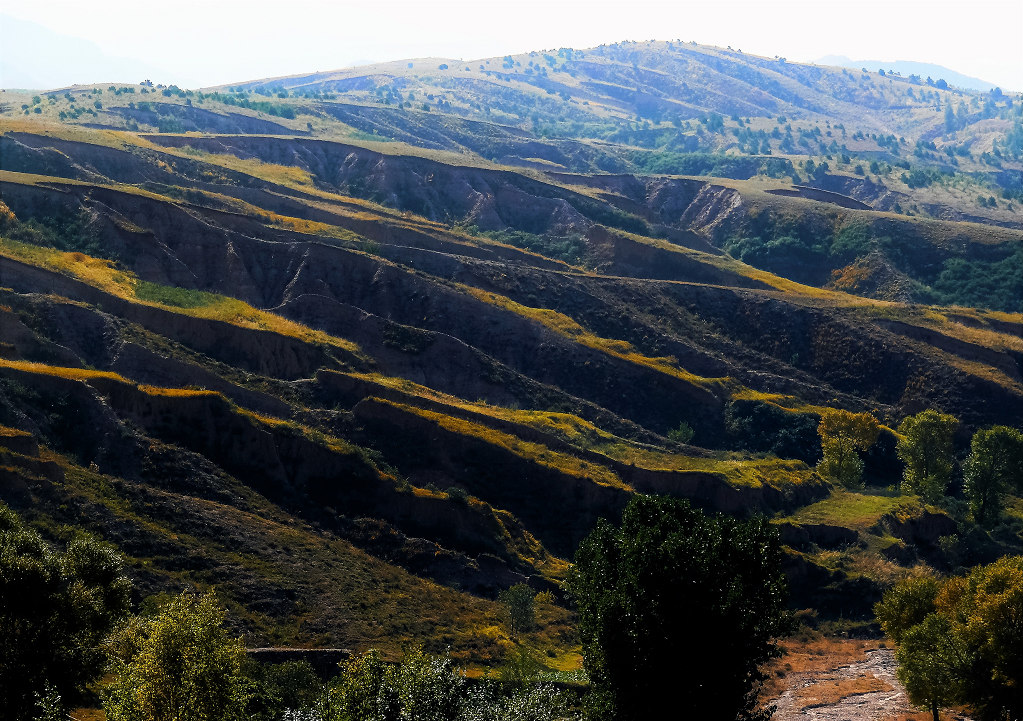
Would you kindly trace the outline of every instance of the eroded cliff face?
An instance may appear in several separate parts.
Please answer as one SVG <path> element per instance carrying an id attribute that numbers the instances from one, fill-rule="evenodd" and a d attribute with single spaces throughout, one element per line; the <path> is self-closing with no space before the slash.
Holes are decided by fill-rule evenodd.
<path id="1" fill-rule="evenodd" d="M 0 218 L 20 239 L 0 241 L 0 426 L 0 497 L 39 517 L 98 529 L 128 552 L 146 590 L 224 582 L 233 602 L 250 611 L 245 630 L 269 642 L 276 626 L 305 643 L 363 644 L 414 632 L 496 658 L 501 644 L 466 631 L 497 615 L 489 600 L 518 581 L 559 594 L 567 559 L 600 517 L 614 518 L 635 493 L 675 494 L 713 511 L 791 515 L 833 492 L 803 461 L 751 455 L 731 415 L 741 403 L 774 415 L 779 436 L 795 423 L 812 435 L 821 406 L 873 411 L 889 423 L 926 406 L 956 413 L 971 427 L 1023 418 L 1023 325 L 1017 318 L 965 310 L 937 313 L 810 288 L 746 267 L 720 252 L 722 241 L 760 221 L 770 200 L 719 182 L 683 178 L 529 173 L 459 165 L 306 138 L 151 136 L 154 146 L 114 147 L 10 132 L 0 137 L 5 160 L 0 189 L 15 219 Z M 824 569 L 811 558 L 818 550 L 895 534 L 904 544 L 889 554 L 899 562 L 935 554 L 933 533 L 948 531 L 948 518 L 916 513 L 861 530 L 790 521 L 783 533 L 800 554 L 789 561 L 798 599 L 843 614 L 842 593 L 864 583 Z M 493 238 L 533 242 L 578 244 L 577 266 Z M 410 595 L 427 599 L 429 621 L 408 620 L 393 605 Z M 870 459 L 871 481 L 882 482 L 895 463 L 890 443 Z M 356 584 L 350 595 L 336 596 L 334 573 Z M 389 613 L 398 619 L 384 630 L 373 619 Z M 836 218 L 823 212 L 816 222 L 825 230 Z M 40 237 L 64 251 L 42 249 Z"/>

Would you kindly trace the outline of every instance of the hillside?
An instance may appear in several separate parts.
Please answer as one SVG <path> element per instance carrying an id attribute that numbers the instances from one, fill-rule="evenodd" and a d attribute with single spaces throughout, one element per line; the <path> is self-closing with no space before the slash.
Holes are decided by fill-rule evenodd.
<path id="1" fill-rule="evenodd" d="M 1023 508 L 1016 499 L 998 532 L 981 531 L 955 503 L 942 509 L 894 492 L 901 472 L 891 430 L 907 415 L 931 407 L 961 418 L 961 444 L 978 427 L 1023 419 L 1023 236 L 1011 179 L 1018 174 L 1019 99 L 967 93 L 683 44 L 625 45 L 459 64 L 422 60 L 198 91 L 143 86 L 75 88 L 7 102 L 0 117 L 0 475 L 0 497 L 54 539 L 84 526 L 125 551 L 143 593 L 216 584 L 249 643 L 397 650 L 414 638 L 472 664 L 493 665 L 512 647 L 495 597 L 520 580 L 555 595 L 530 642 L 561 672 L 578 667 L 571 613 L 560 589 L 575 548 L 599 517 L 613 517 L 635 493 L 668 493 L 729 514 L 770 514 L 783 530 L 795 608 L 813 609 L 820 624 L 867 624 L 881 588 L 921 564 L 951 569 L 1020 548 Z M 839 490 L 817 475 L 819 416 L 828 407 L 873 412 L 887 427 L 867 460 L 867 489 Z M 790 123 L 805 152 L 785 153 L 769 129 Z M 950 100 L 969 109 L 964 126 L 945 134 L 943 110 Z M 939 179 L 914 189 L 899 179 L 902 171 Z M 999 198 L 974 208 L 978 188 Z"/>

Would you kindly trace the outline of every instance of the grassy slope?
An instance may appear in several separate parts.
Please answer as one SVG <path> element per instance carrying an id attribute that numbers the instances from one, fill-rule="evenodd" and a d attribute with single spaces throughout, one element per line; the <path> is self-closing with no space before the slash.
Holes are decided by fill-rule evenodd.
<path id="1" fill-rule="evenodd" d="M 93 527 L 156 540 L 174 547 L 174 558 L 200 549 L 212 560 L 203 571 L 172 572 L 166 558 L 133 556 L 151 588 L 194 583 L 227 583 L 246 630 L 272 642 L 399 646 L 405 639 L 426 637 L 435 645 L 451 644 L 468 659 L 492 662 L 508 644 L 497 631 L 494 605 L 416 577 L 300 521 L 230 478 L 233 491 L 246 499 L 245 508 L 147 487 L 132 480 L 103 476 L 61 456 L 49 456 L 66 470 L 60 495 L 77 510 L 39 512 L 37 524 L 80 523 L 94 512 L 109 520 Z M 716 454 L 665 444 L 653 447 L 617 437 L 571 413 L 522 410 L 473 402 L 398 378 L 379 376 L 379 381 L 424 400 L 407 408 L 451 430 L 507 449 L 529 462 L 574 474 L 585 461 L 426 407 L 436 401 L 545 431 L 568 444 L 647 469 L 719 471 L 736 486 L 799 484 L 810 472 L 798 462 Z M 88 130 L 63 124 L 42 125 L 32 121 L 3 122 L 5 132 L 26 132 L 148 155 L 162 164 L 186 159 L 218 173 L 226 191 L 242 178 L 266 183 L 313 209 L 320 208 L 358 220 L 442 236 L 448 248 L 513 250 L 482 236 L 472 236 L 438 223 L 320 187 L 308 170 L 222 154 L 163 147 L 133 133 Z M 199 320 L 214 320 L 284 336 L 312 345 L 329 346 L 372 363 L 371 353 L 352 342 L 223 295 L 172 288 L 139 278 L 101 258 L 42 249 L 6 239 L 0 247 L 5 256 L 83 281 L 129 303 L 154 307 Z M 853 318 L 896 319 L 992 350 L 1019 352 L 1020 337 L 1000 328 L 1023 322 L 1023 316 L 962 309 L 922 308 L 861 298 L 800 284 L 729 259 L 635 236 L 636 241 L 767 284 L 773 290 L 742 293 L 813 309 L 827 309 Z M 796 411 L 813 412 L 822 406 L 793 395 L 761 392 L 728 379 L 700 377 L 668 358 L 640 352 L 631 342 L 602 333 L 585 320 L 539 304 L 535 307 L 483 288 L 462 284 L 456 291 L 538 324 L 570 342 L 599 351 L 621 362 L 653 369 L 725 399 L 759 399 Z M 221 206 L 262 228 L 378 252 L 374 245 L 344 226 L 280 214 L 224 192 L 202 188 L 194 208 Z M 791 515 L 795 522 L 832 523 L 865 531 L 885 513 L 915 504 L 912 499 L 841 492 Z M 34 176 L 4 171 L 0 180 L 13 184 L 99 188 L 185 208 L 178 198 L 129 184 Z M 255 610 L 250 589 L 235 590 L 240 578 L 286 590 L 301 599 L 279 616 Z M 345 432 L 348 427 L 331 419 L 295 386 L 280 396 L 309 424 L 307 433 Z M 957 370 L 1018 390 L 1018 382 L 986 363 L 965 360 L 923 344 L 924 351 Z M 122 381 L 107 371 L 5 361 L 4 367 L 80 380 L 96 377 Z M 800 203 L 758 193 L 755 182 L 721 181 L 782 212 L 799 212 Z M 554 643 L 562 654 L 572 641 L 564 631 L 564 616 L 555 614 L 542 643 Z M 977 235 L 980 243 L 1011 233 L 937 224 L 939 232 Z M 167 391 L 142 383 L 143 393 L 177 397 L 204 395 L 193 389 Z M 623 485 L 612 470 L 597 467 L 595 475 L 612 485 Z M 404 598 L 425 598 L 428 611 L 412 611 Z M 361 143 L 401 157 L 409 148 Z M 349 609 L 351 623 L 343 627 L 334 616 L 338 608 Z M 191 512 L 179 518 L 165 510 L 183 503 Z M 589 278 L 594 274 L 566 267 L 555 272 Z M 434 159 L 455 160 L 449 153 L 414 151 Z M 223 377 L 224 370 L 206 358 L 195 358 Z M 351 587 L 335 588 L 338 576 L 354 581 Z M 210 528 L 230 530 L 230 543 Z M 470 167 L 497 167 L 488 162 L 471 160 Z M 599 112 L 610 117 L 619 111 L 606 106 Z M 273 420 L 255 415 L 256 422 L 273 425 Z M 394 622 L 380 627 L 381 617 Z"/>

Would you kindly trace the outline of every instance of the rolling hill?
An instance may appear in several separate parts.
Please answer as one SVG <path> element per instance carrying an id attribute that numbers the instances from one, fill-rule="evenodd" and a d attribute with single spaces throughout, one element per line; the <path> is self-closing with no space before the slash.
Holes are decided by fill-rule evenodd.
<path id="1" fill-rule="evenodd" d="M 941 509 L 893 491 L 901 472 L 891 431 L 905 415 L 933 407 L 961 418 L 961 444 L 975 428 L 1023 420 L 1023 228 L 1019 213 L 1020 100 L 680 43 L 624 44 L 580 51 L 565 49 L 476 62 L 417 60 L 198 91 L 146 86 L 91 86 L 5 98 L 0 119 L 0 497 L 53 539 L 83 527 L 114 543 L 129 557 L 141 593 L 216 585 L 249 643 L 397 650 L 414 639 L 472 664 L 494 665 L 513 645 L 500 621 L 499 591 L 523 580 L 554 597 L 527 643 L 543 649 L 553 670 L 578 667 L 572 614 L 560 588 L 575 548 L 599 517 L 614 517 L 634 493 L 668 493 L 727 514 L 771 514 L 787 542 L 794 608 L 815 608 L 823 622 L 868 623 L 879 589 L 922 563 L 950 569 L 1020 547 L 1023 509 L 1016 499 L 998 533 L 978 529 L 958 502 Z M 820 454 L 816 425 L 826 407 L 873 412 L 887 427 L 867 460 L 867 489 L 837 489 L 813 471 Z"/>

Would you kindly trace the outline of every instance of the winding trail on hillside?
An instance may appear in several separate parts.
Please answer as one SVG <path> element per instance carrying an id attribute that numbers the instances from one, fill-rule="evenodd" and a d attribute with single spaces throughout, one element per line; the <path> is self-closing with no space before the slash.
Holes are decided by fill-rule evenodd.
<path id="1" fill-rule="evenodd" d="M 907 717 L 914 718 L 921 712 L 911 704 L 904 688 L 895 675 L 897 665 L 892 648 L 881 648 L 868 651 L 865 660 L 822 672 L 811 672 L 792 674 L 789 689 L 778 698 L 774 721 L 892 721 Z M 826 699 L 825 686 L 839 688 L 857 681 L 863 682 L 864 686 L 872 685 L 878 689 L 850 693 L 836 700 Z M 942 717 L 958 721 L 971 721 L 968 717 L 951 714 Z"/>

